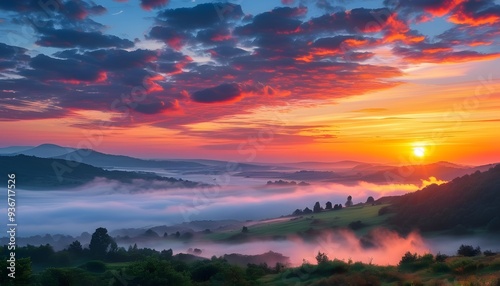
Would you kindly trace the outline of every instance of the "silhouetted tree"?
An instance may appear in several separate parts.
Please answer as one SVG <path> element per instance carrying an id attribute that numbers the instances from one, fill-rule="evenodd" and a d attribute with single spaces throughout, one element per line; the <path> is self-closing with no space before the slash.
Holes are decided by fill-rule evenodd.
<path id="1" fill-rule="evenodd" d="M 90 253 L 94 256 L 104 256 L 108 251 L 108 249 L 114 241 L 113 240 L 108 234 L 107 228 L 103 228 L 101 227 L 96 229 L 97 230 L 93 233 L 89 247 Z"/>
<path id="2" fill-rule="evenodd" d="M 312 209 L 311 211 L 307 206 L 303 211 L 303 214 L 308 214 L 312 213 Z"/>
<path id="3" fill-rule="evenodd" d="M 321 207 L 319 202 L 316 202 L 313 208 L 313 212 L 317 213 L 321 211 Z"/>
<path id="4" fill-rule="evenodd" d="M 178 238 L 180 237 L 180 233 L 178 230 L 175 234 L 175 237 Z"/>
<path id="5" fill-rule="evenodd" d="M 302 214 L 302 210 L 298 209 L 296 209 L 292 214 L 295 216 L 301 215 Z"/>
<path id="6" fill-rule="evenodd" d="M 349 195 L 345 204 L 346 207 L 349 207 L 353 205 L 352 199 L 353 198 Z"/>
<path id="7" fill-rule="evenodd" d="M 322 264 L 328 262 L 328 258 L 326 254 L 324 253 L 322 253 L 318 251 L 318 253 L 315 258 L 316 258 L 318 264 Z"/>
<path id="8" fill-rule="evenodd" d="M 366 203 L 371 204 L 373 204 L 375 201 L 373 197 L 371 196 L 370 195 L 367 199 Z"/>
<path id="9" fill-rule="evenodd" d="M 330 210 L 328 209 L 332 209 L 332 204 L 329 200 L 327 203 L 326 201 L 325 208 L 325 209 Z"/>
<path id="10" fill-rule="evenodd" d="M 143 235 L 144 237 L 157 238 L 160 236 L 153 230 L 151 229 L 148 229 Z"/>
<path id="11" fill-rule="evenodd" d="M 469 257 L 476 256 L 481 254 L 481 251 L 479 246 L 474 249 L 473 246 L 469 245 L 461 245 L 458 250 L 457 253 L 458 255 L 463 256 Z"/>
<path id="12" fill-rule="evenodd" d="M 81 254 L 83 250 L 81 243 L 77 240 L 73 241 L 68 247 L 68 251 L 71 253 L 76 254 Z"/>
<path id="13" fill-rule="evenodd" d="M 172 258 L 173 254 L 173 253 L 172 249 L 167 249 L 169 250 L 162 250 L 160 254 L 160 258 L 163 259 L 168 259 Z"/>
<path id="14" fill-rule="evenodd" d="M 241 232 L 244 233 L 248 233 L 249 230 L 248 229 L 245 225 L 244 227 L 243 225 L 242 230 Z"/>

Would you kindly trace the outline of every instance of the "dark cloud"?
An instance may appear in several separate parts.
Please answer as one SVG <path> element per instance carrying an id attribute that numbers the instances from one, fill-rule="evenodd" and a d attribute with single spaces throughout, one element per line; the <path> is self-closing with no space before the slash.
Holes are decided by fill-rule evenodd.
<path id="1" fill-rule="evenodd" d="M 30 60 L 30 66 L 33 69 L 26 69 L 21 71 L 21 75 L 42 81 L 57 81 L 66 82 L 72 84 L 78 84 L 82 82 L 98 82 L 106 79 L 106 73 L 98 67 L 81 61 L 70 59 L 65 60 L 53 58 L 40 54 Z"/>
<path id="2" fill-rule="evenodd" d="M 92 49 L 113 47 L 120 48 L 130 48 L 134 46 L 134 43 L 129 40 L 120 38 L 113 35 L 104 35 L 100 32 L 85 32 L 67 29 L 41 29 L 40 31 L 42 35 L 36 43 L 41 46 L 49 47 L 68 48 L 78 47 L 79 48 Z"/>
<path id="3" fill-rule="evenodd" d="M 161 100 L 155 99 L 157 100 L 149 100 L 149 102 L 143 102 L 137 103 L 135 102 L 129 105 L 130 108 L 137 112 L 148 115 L 153 115 L 157 114 L 162 113 L 168 110 L 177 110 L 179 107 L 177 102 L 166 102 Z"/>
<path id="4" fill-rule="evenodd" d="M 234 20 L 241 19 L 244 15 L 240 5 L 228 3 L 204 3 L 191 8 L 184 8 L 168 9 L 158 13 L 158 20 L 164 24 L 164 26 L 168 26 L 177 29 L 187 30 L 192 29 L 205 29 L 220 23 L 229 21 L 230 20 Z"/>
<path id="5" fill-rule="evenodd" d="M 0 42 L 0 71 L 15 68 L 20 65 L 30 60 L 30 56 L 26 55 L 27 49 L 22 48 L 5 44 Z"/>
<path id="6" fill-rule="evenodd" d="M 140 0 L 141 4 L 141 6 L 144 10 L 148 10 L 160 8 L 166 6 L 171 1 L 167 0 Z"/>
<path id="7" fill-rule="evenodd" d="M 158 53 L 155 51 L 140 49 L 130 51 L 119 49 L 102 49 L 80 53 L 76 50 L 68 50 L 54 54 L 58 57 L 69 59 L 75 59 L 87 64 L 91 64 L 104 70 L 121 70 L 140 67 L 144 67 L 149 63 L 158 58 Z"/>
<path id="8" fill-rule="evenodd" d="M 23 54 L 27 52 L 27 49 L 19 47 L 8 45 L 0 42 L 0 58 L 3 58 L 8 59 L 14 57 L 14 56 L 19 54 Z"/>
<path id="9" fill-rule="evenodd" d="M 398 12 L 399 11 L 407 15 L 417 14 L 416 15 L 428 14 L 432 16 L 439 17 L 449 15 L 448 20 L 453 23 L 458 24 L 476 26 L 488 24 L 498 24 L 500 21 L 500 5 L 496 4 L 494 0 L 467 0 L 463 1 L 443 0 L 432 1 L 430 0 L 402 0 L 397 3 Z M 389 4 L 390 0 L 385 0 L 386 4 Z"/>
<path id="10" fill-rule="evenodd" d="M 96 5 L 92 2 L 88 3 L 84 1 L 78 0 L 76 1 L 66 1 L 61 7 L 61 12 L 67 15 L 69 18 L 81 20 L 86 18 L 89 15 L 99 15 L 107 12 L 106 8 L 100 5 Z M 39 1 L 40 4 L 43 1 Z"/>
<path id="11" fill-rule="evenodd" d="M 457 62 L 461 62 L 474 60 L 491 59 L 500 57 L 500 53 L 492 53 L 488 54 L 470 50 L 456 51 L 452 48 L 443 44 L 432 44 L 422 43 L 414 45 L 411 47 L 403 47 L 399 46 L 394 48 L 393 52 L 401 57 L 408 62 L 417 63 L 421 63 L 425 62 L 432 63 Z"/>
<path id="12" fill-rule="evenodd" d="M 233 47 L 231 46 L 218 46 L 207 51 L 211 54 L 212 58 L 220 60 L 226 60 L 226 59 L 247 54 L 248 52 L 242 49 Z"/>
<path id="13" fill-rule="evenodd" d="M 238 84 L 232 83 L 230 84 L 222 84 L 218 86 L 197 91 L 192 93 L 191 98 L 193 101 L 201 103 L 207 103 L 226 102 L 236 100 L 242 96 L 242 92 L 241 88 Z"/>
<path id="14" fill-rule="evenodd" d="M 279 7 L 281 8 L 276 8 L 269 12 L 265 12 L 257 15 L 253 18 L 252 22 L 246 25 L 235 28 L 235 33 L 241 35 L 251 35 L 253 36 L 261 34 L 290 34 L 297 33 L 302 21 L 296 18 L 303 16 L 308 10 L 304 7 L 297 7 L 293 8 L 289 7 Z"/>
<path id="15" fill-rule="evenodd" d="M 358 8 L 348 11 L 341 11 L 330 14 L 326 14 L 322 16 L 313 18 L 309 21 L 304 23 L 301 28 L 305 33 L 330 32 L 339 32 L 346 31 L 351 33 L 374 32 L 378 32 L 384 28 L 389 18 L 393 13 L 387 8 L 370 9 L 362 8 Z"/>
<path id="16" fill-rule="evenodd" d="M 183 32 L 171 27 L 159 26 L 154 26 L 149 33 L 148 38 L 162 41 L 169 45 L 172 49 L 179 50 L 192 38 L 191 35 Z"/>
<path id="17" fill-rule="evenodd" d="M 214 28 L 210 28 L 202 30 L 199 31 L 196 36 L 196 40 L 202 43 L 209 44 L 217 44 L 232 41 L 233 39 L 230 30 L 226 27 L 216 27 Z"/>
<path id="18" fill-rule="evenodd" d="M 27 13 L 44 13 L 49 16 L 56 14 L 60 14 L 64 15 L 70 19 L 77 20 L 81 20 L 90 15 L 99 15 L 107 12 L 106 8 L 101 5 L 98 5 L 90 1 L 79 0 L 69 1 L 50 1 L 28 0 L 20 0 L 16 1 L 0 1 L 0 9 L 3 10 L 16 12 L 24 14 Z"/>

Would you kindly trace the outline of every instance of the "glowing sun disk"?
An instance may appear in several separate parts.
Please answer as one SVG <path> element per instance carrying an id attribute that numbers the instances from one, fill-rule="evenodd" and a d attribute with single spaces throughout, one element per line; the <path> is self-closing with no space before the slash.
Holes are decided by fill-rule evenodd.
<path id="1" fill-rule="evenodd" d="M 414 147 L 413 150 L 414 155 L 418 157 L 423 157 L 425 154 L 425 148 L 423 147 Z"/>

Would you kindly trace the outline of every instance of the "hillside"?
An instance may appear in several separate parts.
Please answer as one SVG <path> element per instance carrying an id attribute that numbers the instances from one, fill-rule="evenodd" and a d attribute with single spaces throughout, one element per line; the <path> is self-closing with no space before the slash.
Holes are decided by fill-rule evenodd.
<path id="1" fill-rule="evenodd" d="M 81 149 L 59 156 L 53 156 L 57 159 L 76 160 L 97 167 L 122 167 L 145 168 L 161 168 L 173 170 L 180 170 L 198 168 L 206 168 L 206 166 L 201 163 L 172 160 L 147 160 L 130 157 L 128 156 L 107 154 L 88 149 Z"/>
<path id="2" fill-rule="evenodd" d="M 457 178 L 445 184 L 429 186 L 419 191 L 402 196 L 394 200 L 395 203 L 393 207 L 396 214 L 390 221 L 402 229 L 417 228 L 424 231 L 434 231 L 450 229 L 461 230 L 467 230 L 467 228 L 486 228 L 490 231 L 500 231 L 500 164 L 484 172 L 477 172 Z"/>
<path id="3" fill-rule="evenodd" d="M 166 181 L 174 187 L 195 187 L 201 185 L 195 182 L 172 178 L 161 177 L 153 174 L 119 171 L 108 171 L 104 169 L 81 163 L 59 159 L 51 159 L 22 155 L 15 156 L 0 156 L 0 173 L 4 174 L 8 174 L 12 173 L 16 174 L 16 184 L 17 188 L 26 189 L 56 189 L 76 187 L 82 185 L 91 181 L 98 177 L 112 180 L 116 180 L 125 183 L 130 183 L 136 179 Z"/>
<path id="4" fill-rule="evenodd" d="M 16 156 L 14 155 L 21 155 L 34 156 L 42 158 L 47 158 L 64 155 L 75 150 L 74 148 L 64 147 L 58 145 L 52 144 L 41 144 L 41 145 L 31 148 L 23 150 L 22 149 L 8 155 Z"/>

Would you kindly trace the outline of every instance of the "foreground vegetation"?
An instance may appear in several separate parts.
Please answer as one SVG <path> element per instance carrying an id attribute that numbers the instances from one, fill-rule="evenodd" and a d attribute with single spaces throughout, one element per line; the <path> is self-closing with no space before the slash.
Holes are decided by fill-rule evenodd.
<path id="1" fill-rule="evenodd" d="M 115 254 L 108 253 L 99 260 L 92 260 L 90 253 L 80 253 L 79 257 L 66 250 L 58 252 L 50 252 L 50 246 L 32 247 L 21 250 L 32 258 L 20 258 L 17 262 L 15 281 L 8 277 L 6 272 L 7 266 L 4 256 L 0 263 L 0 285 L 45 285 L 49 286 L 64 285 L 86 286 L 99 285 L 174 285 L 178 286 L 191 285 L 343 285 L 500 285 L 500 255 L 486 250 L 483 254 L 478 247 L 461 246 L 456 256 L 437 255 L 427 254 L 422 256 L 408 252 L 402 258 L 398 266 L 381 266 L 351 261 L 331 260 L 324 254 L 319 252 L 313 264 L 306 261 L 299 267 L 291 267 L 278 263 L 272 266 L 263 263 L 240 266 L 230 263 L 222 257 L 214 257 L 207 259 L 185 254 L 172 255 L 171 251 L 160 252 L 149 249 L 139 249 L 132 247 L 127 251 L 122 251 L 120 258 Z"/>

